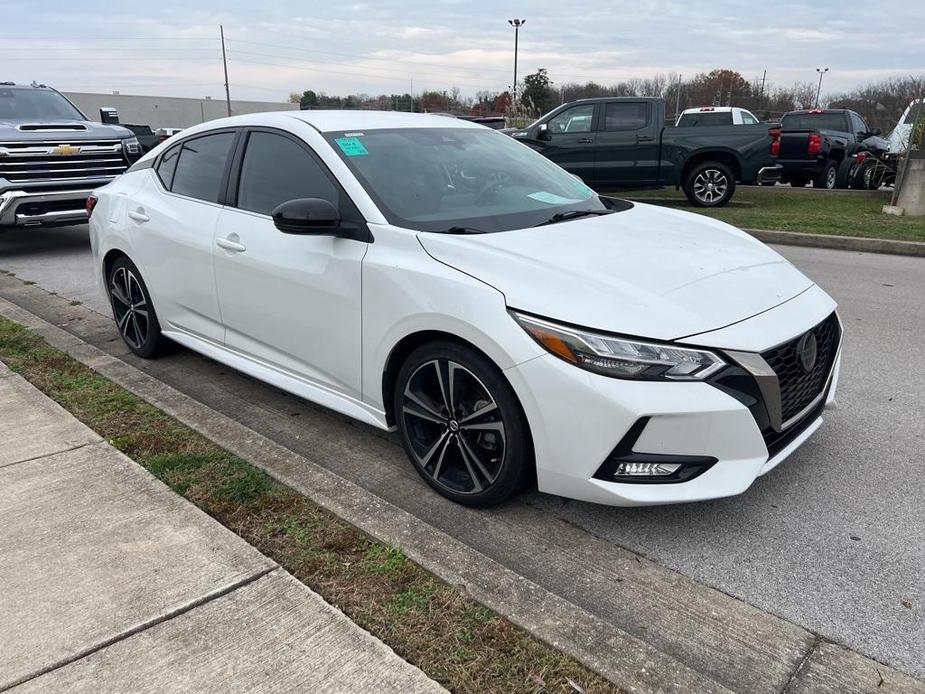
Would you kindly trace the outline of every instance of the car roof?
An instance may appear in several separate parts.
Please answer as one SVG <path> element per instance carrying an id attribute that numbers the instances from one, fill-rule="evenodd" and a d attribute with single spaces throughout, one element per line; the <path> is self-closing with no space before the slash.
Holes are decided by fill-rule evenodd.
<path id="1" fill-rule="evenodd" d="M 285 128 L 293 120 L 301 121 L 311 126 L 320 132 L 329 132 L 394 128 L 414 128 L 441 127 L 487 129 L 483 125 L 448 116 L 391 111 L 355 110 L 305 110 L 303 111 L 279 111 L 255 113 L 214 120 L 190 129 L 190 132 L 221 127 L 244 126 L 273 126 Z"/>
<path id="2" fill-rule="evenodd" d="M 713 107 L 711 106 L 704 106 L 700 107 L 697 107 L 686 109 L 681 114 L 707 112 L 730 112 L 736 110 L 746 110 L 740 107 L 722 106 Z"/>

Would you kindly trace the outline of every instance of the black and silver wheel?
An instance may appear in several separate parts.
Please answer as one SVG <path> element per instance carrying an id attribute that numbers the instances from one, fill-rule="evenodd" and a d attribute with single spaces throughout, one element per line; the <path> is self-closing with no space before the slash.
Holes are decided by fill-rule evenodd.
<path id="1" fill-rule="evenodd" d="M 822 170 L 813 180 L 813 188 L 831 189 L 837 188 L 838 172 L 839 163 L 835 160 L 827 160 Z"/>
<path id="2" fill-rule="evenodd" d="M 705 162 L 694 167 L 689 173 L 685 180 L 683 188 L 688 200 L 694 205 L 700 207 L 717 207 L 725 205 L 732 198 L 736 186 L 735 177 L 731 169 L 727 165 L 717 162 Z"/>
<path id="3" fill-rule="evenodd" d="M 141 357 L 148 358 L 155 356 L 161 345 L 162 337 L 158 321 L 147 290 L 137 268 L 128 258 L 123 256 L 117 259 L 111 267 L 108 279 L 109 294 L 115 320 L 122 339 L 133 352 Z"/>
<path id="4" fill-rule="evenodd" d="M 394 399 L 395 417 L 404 448 L 421 476 L 439 493 L 457 502 L 472 506 L 487 506 L 500 503 L 518 491 L 525 481 L 532 450 L 524 416 L 511 388 L 499 370 L 481 354 L 462 345 L 441 342 L 423 346 L 412 353 L 399 372 Z"/>

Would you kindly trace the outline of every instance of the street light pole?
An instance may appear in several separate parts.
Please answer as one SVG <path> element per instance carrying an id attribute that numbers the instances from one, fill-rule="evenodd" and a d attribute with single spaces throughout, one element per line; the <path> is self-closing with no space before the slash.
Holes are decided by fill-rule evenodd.
<path id="1" fill-rule="evenodd" d="M 515 31 L 514 69 L 514 73 L 512 95 L 512 107 L 516 107 L 517 70 L 518 56 L 519 28 L 525 23 L 526 19 L 513 19 L 508 20 L 510 25 L 514 27 Z"/>
<path id="2" fill-rule="evenodd" d="M 819 78 L 816 97 L 815 102 L 815 107 L 818 108 L 822 82 L 824 74 L 829 71 L 829 67 L 823 68 L 816 68 L 817 73 L 819 73 Z"/>

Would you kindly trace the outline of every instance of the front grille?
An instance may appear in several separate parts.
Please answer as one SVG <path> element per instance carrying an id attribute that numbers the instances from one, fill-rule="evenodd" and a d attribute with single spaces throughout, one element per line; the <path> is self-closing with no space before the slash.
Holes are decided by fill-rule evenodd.
<path id="1" fill-rule="evenodd" d="M 59 181 L 115 176 L 124 172 L 128 166 L 119 140 L 95 140 L 80 142 L 44 141 L 40 142 L 0 142 L 0 178 L 14 182 Z M 70 149 L 79 147 L 79 152 Z"/>
<path id="2" fill-rule="evenodd" d="M 800 342 L 802 335 L 785 344 L 767 351 L 761 355 L 778 376 L 780 390 L 782 419 L 785 423 L 798 414 L 822 393 L 835 359 L 840 337 L 840 328 L 836 314 L 834 313 L 811 330 L 816 339 L 817 353 L 815 364 L 808 373 L 803 370 L 797 347 Z"/>

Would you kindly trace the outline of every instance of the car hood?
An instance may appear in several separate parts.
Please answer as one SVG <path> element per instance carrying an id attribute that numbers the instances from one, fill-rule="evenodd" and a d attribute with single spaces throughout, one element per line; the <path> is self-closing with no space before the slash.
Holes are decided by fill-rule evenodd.
<path id="1" fill-rule="evenodd" d="M 420 242 L 431 257 L 491 285 L 504 293 L 508 307 L 587 328 L 664 340 L 676 339 L 714 330 L 748 318 L 780 304 L 805 291 L 814 284 L 783 257 L 735 227 L 702 216 L 638 203 L 631 210 L 528 229 L 472 236 L 419 233 Z"/>
<path id="2" fill-rule="evenodd" d="M 104 139 L 125 139 L 133 136 L 132 132 L 121 126 L 104 124 L 88 121 L 68 119 L 0 119 L 0 141 L 26 142 L 31 141 L 55 141 L 74 142 Z M 22 131 L 22 126 L 30 128 Z M 53 126 L 63 126 L 58 130 Z"/>

